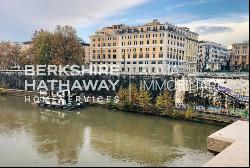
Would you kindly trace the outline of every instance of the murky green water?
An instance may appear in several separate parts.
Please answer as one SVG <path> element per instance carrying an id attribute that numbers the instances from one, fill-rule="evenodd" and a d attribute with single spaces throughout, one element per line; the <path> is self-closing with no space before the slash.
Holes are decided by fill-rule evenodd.
<path id="1" fill-rule="evenodd" d="M 162 118 L 108 110 L 100 108 L 87 108 L 82 110 L 78 113 L 62 113 L 50 111 L 35 107 L 29 104 L 25 104 L 23 98 L 5 97 L 0 97 L 0 166 L 201 166 L 213 157 L 206 149 L 206 140 L 207 136 L 221 128 L 214 126 L 203 124 L 180 121 L 167 120 Z"/>

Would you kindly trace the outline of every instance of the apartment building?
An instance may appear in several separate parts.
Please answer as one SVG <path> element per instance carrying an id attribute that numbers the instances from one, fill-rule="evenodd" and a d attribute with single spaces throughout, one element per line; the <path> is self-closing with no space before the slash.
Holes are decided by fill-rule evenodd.
<path id="1" fill-rule="evenodd" d="M 80 42 L 84 50 L 83 61 L 84 63 L 89 64 L 90 62 L 90 44 L 83 41 L 84 42 Z"/>
<path id="2" fill-rule="evenodd" d="M 242 70 L 249 71 L 249 41 L 244 41 L 246 42 L 232 44 L 232 51 L 231 64 L 230 66 L 232 70 Z"/>
<path id="3" fill-rule="evenodd" d="M 223 45 L 212 42 L 206 41 L 200 41 L 198 45 L 198 53 L 197 70 L 198 72 L 211 71 L 221 71 L 223 64 L 224 66 L 229 58 L 229 53 L 226 47 L 223 46 Z"/>
<path id="4" fill-rule="evenodd" d="M 91 65 L 119 65 L 121 73 L 144 74 L 161 74 L 184 73 L 195 73 L 196 71 L 198 38 L 198 34 L 191 32 L 187 27 L 178 27 L 168 23 L 161 23 L 157 20 L 153 20 L 152 22 L 139 26 L 115 25 L 110 27 L 106 27 L 101 30 L 96 32 L 94 35 L 90 36 L 90 53 L 91 57 L 90 62 Z"/>

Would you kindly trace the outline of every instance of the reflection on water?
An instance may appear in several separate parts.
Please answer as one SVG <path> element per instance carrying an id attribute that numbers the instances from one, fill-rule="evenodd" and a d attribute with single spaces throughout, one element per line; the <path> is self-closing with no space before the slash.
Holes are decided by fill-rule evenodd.
<path id="1" fill-rule="evenodd" d="M 6 97 L 0 97 L 0 166 L 143 166 L 200 166 L 213 157 L 206 151 L 206 139 L 208 135 L 218 130 L 219 127 L 203 124 L 163 119 L 162 118 L 108 110 L 94 107 L 84 109 L 78 112 L 70 113 L 65 113 L 38 108 L 24 103 L 22 98 Z"/>

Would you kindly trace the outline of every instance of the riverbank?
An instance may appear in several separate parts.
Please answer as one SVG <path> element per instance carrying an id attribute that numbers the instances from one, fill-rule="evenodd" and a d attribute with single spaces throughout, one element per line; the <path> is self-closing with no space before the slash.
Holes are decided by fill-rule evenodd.
<path id="1" fill-rule="evenodd" d="M 158 117 L 176 120 L 183 121 L 196 122 L 201 123 L 214 125 L 221 126 L 226 126 L 233 123 L 234 122 L 240 120 L 240 118 L 238 117 L 228 116 L 219 114 L 200 112 L 195 111 L 192 113 L 192 117 L 186 119 L 184 114 L 185 112 L 184 110 L 174 109 L 170 110 L 172 111 L 171 115 L 164 113 L 166 114 L 150 113 L 145 113 L 141 111 L 135 111 L 131 110 L 121 109 L 114 107 L 109 107 L 111 106 L 107 104 L 89 103 L 87 104 L 90 106 L 99 107 L 126 112 L 130 113 L 134 113 L 138 114 L 151 116 L 154 117 Z"/>
<path id="2" fill-rule="evenodd" d="M 140 110 L 134 109 L 130 109 L 112 104 L 113 103 L 105 103 L 101 104 L 97 102 L 88 102 L 87 105 L 90 106 L 103 107 L 101 108 L 113 109 L 126 112 L 142 114 L 142 115 L 157 116 L 163 118 L 165 118 L 177 120 L 183 120 L 187 121 L 204 123 L 209 124 L 221 126 L 226 126 L 236 121 L 242 119 L 239 117 L 231 116 L 220 114 L 204 112 L 199 112 L 193 109 L 190 115 L 191 116 L 186 117 L 185 114 L 185 110 L 178 109 L 174 108 L 170 110 L 167 112 L 162 113 L 156 112 L 146 112 L 146 113 Z M 35 96 L 37 92 L 33 92 L 22 90 L 8 89 L 4 89 L 4 91 L 2 95 L 11 96 L 21 97 L 30 96 Z"/>

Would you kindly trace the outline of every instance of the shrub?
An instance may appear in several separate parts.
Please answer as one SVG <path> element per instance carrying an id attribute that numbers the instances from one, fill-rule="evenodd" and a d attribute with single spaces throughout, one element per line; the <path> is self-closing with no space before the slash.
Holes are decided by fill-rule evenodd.
<path id="1" fill-rule="evenodd" d="M 157 95 L 156 101 L 156 105 L 155 103 L 156 108 L 160 111 L 164 111 L 169 109 L 169 108 L 174 106 L 174 102 L 172 97 L 170 96 L 169 92 L 166 91 L 163 93 L 158 96 Z"/>
<path id="2" fill-rule="evenodd" d="M 0 88 L 0 95 L 7 95 L 7 90 L 4 88 Z"/>
<path id="3" fill-rule="evenodd" d="M 193 116 L 194 111 L 192 107 L 190 107 L 192 106 L 188 107 L 184 114 L 186 119 L 191 119 Z"/>
<path id="4" fill-rule="evenodd" d="M 113 99 L 110 101 L 106 103 L 108 104 L 106 104 L 109 109 L 115 109 L 116 108 L 116 104 Z"/>
<path id="5" fill-rule="evenodd" d="M 146 90 L 143 90 L 139 92 L 138 99 L 138 105 L 141 109 L 143 112 L 148 113 L 150 112 L 151 108 L 151 97 L 150 93 Z"/>

